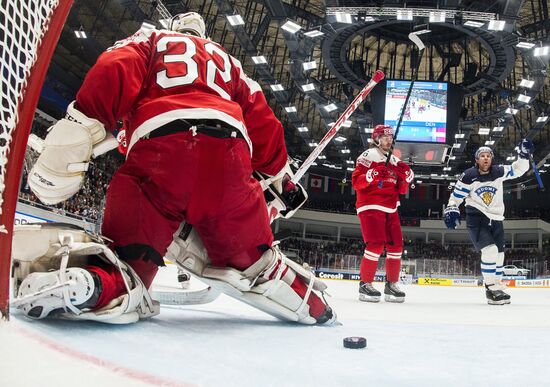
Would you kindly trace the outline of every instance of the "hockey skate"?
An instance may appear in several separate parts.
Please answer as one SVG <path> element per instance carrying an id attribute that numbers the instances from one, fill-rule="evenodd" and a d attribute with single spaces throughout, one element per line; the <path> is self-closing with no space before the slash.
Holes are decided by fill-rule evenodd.
<path id="1" fill-rule="evenodd" d="M 501 286 L 497 285 L 485 285 L 486 291 L 486 295 L 488 304 L 493 305 L 502 305 L 511 303 L 511 299 L 510 295 L 501 290 Z"/>
<path id="2" fill-rule="evenodd" d="M 495 283 L 494 288 L 496 290 L 500 290 L 505 294 L 506 298 L 506 304 L 510 304 L 511 302 L 511 296 L 507 293 L 505 292 L 507 288 L 507 287 L 504 283 L 500 282 L 499 283 L 497 279 L 496 285 Z"/>
<path id="3" fill-rule="evenodd" d="M 401 290 L 398 287 L 396 282 L 386 282 L 384 291 L 385 297 L 386 298 L 384 298 L 386 302 L 390 302 L 403 303 L 405 299 L 406 294 Z"/>
<path id="4" fill-rule="evenodd" d="M 359 300 L 365 302 L 379 302 L 381 294 L 377 289 L 373 287 L 372 283 L 368 282 L 362 282 L 361 280 L 359 288 Z"/>
<path id="5" fill-rule="evenodd" d="M 35 272 L 28 275 L 22 282 L 19 288 L 17 305 L 22 309 L 24 314 L 31 318 L 40 319 L 56 312 L 66 312 L 68 308 L 75 308 L 82 310 L 95 306 L 99 298 L 101 291 L 101 286 L 98 286 L 99 280 L 96 274 L 81 268 L 69 268 L 63 273 L 59 270 L 48 272 Z"/>

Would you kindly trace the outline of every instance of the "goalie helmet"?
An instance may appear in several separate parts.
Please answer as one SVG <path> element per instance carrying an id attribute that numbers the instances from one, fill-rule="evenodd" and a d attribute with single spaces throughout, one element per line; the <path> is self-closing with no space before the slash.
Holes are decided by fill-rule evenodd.
<path id="1" fill-rule="evenodd" d="M 483 146 L 479 148 L 478 149 L 475 153 L 475 159 L 478 160 L 482 152 L 483 153 L 490 153 L 492 159 L 494 156 L 493 150 L 489 147 L 487 146 Z"/>
<path id="2" fill-rule="evenodd" d="M 388 125 L 380 124 L 374 128 L 372 135 L 372 138 L 375 143 L 378 144 L 379 140 L 380 137 L 386 135 L 394 137 L 394 132 L 392 127 Z"/>
<path id="3" fill-rule="evenodd" d="M 202 17 L 198 13 L 194 12 L 188 12 L 175 15 L 170 19 L 169 28 L 170 30 L 182 33 L 187 33 L 203 38 L 207 38 L 206 33 L 206 29 L 204 21 Z"/>

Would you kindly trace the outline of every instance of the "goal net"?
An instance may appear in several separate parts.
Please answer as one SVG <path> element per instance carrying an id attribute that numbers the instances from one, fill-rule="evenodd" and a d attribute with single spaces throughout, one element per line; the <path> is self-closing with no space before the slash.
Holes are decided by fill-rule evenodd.
<path id="1" fill-rule="evenodd" d="M 47 69 L 73 0 L 0 0 L 0 71 L 1 93 L 0 126 L 0 314 L 6 319 L 9 315 L 9 295 L 11 260 L 11 244 L 15 211 L 20 184 L 22 167 L 28 138 L 35 110 Z"/>

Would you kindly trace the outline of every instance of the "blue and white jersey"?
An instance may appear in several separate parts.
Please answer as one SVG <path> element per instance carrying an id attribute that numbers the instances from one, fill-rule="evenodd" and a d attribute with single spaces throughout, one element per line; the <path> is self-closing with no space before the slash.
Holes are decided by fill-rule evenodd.
<path id="1" fill-rule="evenodd" d="M 520 158 L 510 165 L 501 165 L 491 166 L 487 174 L 481 174 L 476 166 L 468 169 L 463 173 L 456 183 L 455 187 L 450 197 L 448 205 L 454 205 L 459 206 L 465 199 L 465 205 L 473 207 L 485 214 L 489 219 L 504 221 L 503 181 L 517 178 L 523 175 L 529 168 L 529 160 Z"/>

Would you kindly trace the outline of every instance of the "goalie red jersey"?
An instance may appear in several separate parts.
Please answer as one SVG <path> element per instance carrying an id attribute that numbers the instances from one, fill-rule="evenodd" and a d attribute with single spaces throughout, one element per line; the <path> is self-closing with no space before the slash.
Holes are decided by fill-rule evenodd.
<path id="1" fill-rule="evenodd" d="M 395 212 L 400 204 L 399 199 L 399 194 L 405 194 L 413 177 L 412 172 L 405 163 L 401 161 L 396 157 L 392 155 L 391 160 L 387 167 L 385 166 L 386 156 L 377 146 L 364 151 L 358 158 L 356 163 L 356 167 L 352 175 L 352 184 L 357 194 L 356 205 L 357 213 L 371 209 L 379 210 L 387 213 L 391 213 Z M 400 168 L 404 169 L 404 175 L 405 179 L 399 178 L 400 174 Z"/>
<path id="2" fill-rule="evenodd" d="M 252 169 L 272 175 L 283 169 L 287 159 L 282 126 L 269 107 L 259 85 L 245 74 L 239 61 L 231 56 L 218 44 L 207 39 L 165 30 L 153 30 L 141 29 L 134 35 L 118 42 L 99 57 L 96 63 L 88 73 L 76 99 L 78 108 L 88 116 L 95 117 L 104 124 L 107 129 L 115 130 L 117 121 L 124 117 L 127 121 L 126 136 L 129 152 L 140 138 L 146 138 L 155 129 L 178 119 L 211 119 L 226 122 L 241 132 L 252 151 Z"/>

